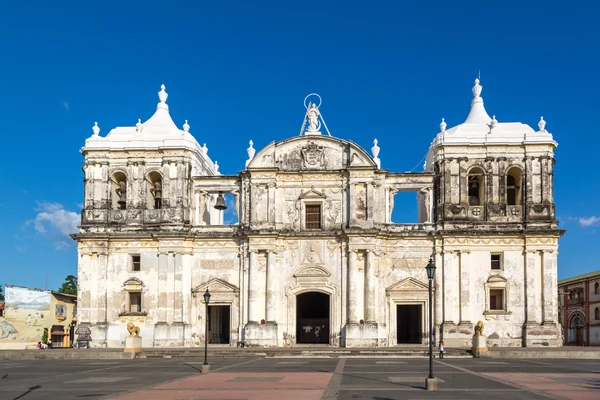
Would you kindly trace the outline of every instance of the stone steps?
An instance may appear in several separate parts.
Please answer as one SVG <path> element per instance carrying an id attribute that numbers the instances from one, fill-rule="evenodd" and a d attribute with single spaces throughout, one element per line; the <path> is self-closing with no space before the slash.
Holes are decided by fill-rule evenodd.
<path id="1" fill-rule="evenodd" d="M 338 358 L 342 357 L 353 358 L 425 358 L 429 356 L 428 348 L 424 347 L 414 348 L 384 348 L 362 349 L 336 348 L 306 348 L 299 347 L 295 348 L 208 348 L 208 358 L 332 358 Z M 142 350 L 136 357 L 145 358 L 204 358 L 204 350 L 199 348 L 154 348 Z M 446 357 L 472 357 L 471 351 L 467 349 L 447 349 L 445 353 Z M 434 349 L 434 357 L 439 353 Z"/>

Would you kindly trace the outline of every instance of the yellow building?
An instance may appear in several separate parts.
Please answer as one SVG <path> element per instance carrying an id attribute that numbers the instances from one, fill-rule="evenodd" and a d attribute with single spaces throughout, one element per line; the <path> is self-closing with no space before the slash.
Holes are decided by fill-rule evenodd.
<path id="1" fill-rule="evenodd" d="M 77 303 L 77 296 L 52 291 L 50 298 L 50 317 L 45 324 L 48 330 L 48 336 L 52 341 L 53 348 L 64 347 L 71 347 L 74 339 L 76 321 Z"/>

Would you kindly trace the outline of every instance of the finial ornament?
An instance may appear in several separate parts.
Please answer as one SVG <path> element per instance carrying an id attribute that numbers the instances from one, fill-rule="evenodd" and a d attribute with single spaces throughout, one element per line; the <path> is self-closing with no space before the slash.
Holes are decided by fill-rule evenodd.
<path id="1" fill-rule="evenodd" d="M 373 158 L 378 168 L 380 168 L 381 164 L 381 160 L 378 157 L 378 156 L 380 152 L 380 148 L 378 145 L 378 140 L 376 139 L 374 139 L 374 144 L 372 148 L 371 149 L 373 156 Z"/>
<path id="2" fill-rule="evenodd" d="M 97 122 L 95 122 L 93 128 L 92 127 L 93 132 L 93 136 L 98 136 L 100 132 L 100 129 Z"/>
<path id="3" fill-rule="evenodd" d="M 166 103 L 168 97 L 168 93 L 165 90 L 166 88 L 164 84 L 161 85 L 161 90 L 158 94 L 160 102 L 161 103 Z"/>
<path id="4" fill-rule="evenodd" d="M 253 147 L 253 142 L 251 139 L 249 142 L 249 146 L 247 150 L 248 157 L 248 161 L 247 159 L 245 164 L 246 168 L 248 165 L 252 160 L 254 156 L 256 151 Z"/>
<path id="5" fill-rule="evenodd" d="M 254 156 L 256 151 L 253 147 L 253 142 L 251 139 L 249 142 L 249 146 L 247 150 L 247 152 L 249 160 L 253 159 Z"/>
<path id="6" fill-rule="evenodd" d="M 138 122 L 136 124 L 136 130 L 137 132 L 141 132 L 143 129 L 142 122 L 141 124 L 141 119 L 138 119 Z"/>
<path id="7" fill-rule="evenodd" d="M 376 139 L 374 139 L 374 144 L 372 148 L 371 147 L 372 153 L 374 158 L 378 158 L 378 155 L 380 151 L 380 147 L 378 145 L 378 140 Z"/>
<path id="8" fill-rule="evenodd" d="M 545 122 L 543 115 L 538 123 L 538 125 L 539 131 L 544 132 L 546 132 L 545 125 L 546 127 L 546 120 Z"/>
<path id="9" fill-rule="evenodd" d="M 441 132 L 445 132 L 446 130 L 447 125 L 444 118 L 442 118 L 442 120 L 439 126 L 440 126 L 440 128 Z"/>
<path id="10" fill-rule="evenodd" d="M 496 118 L 494 114 L 493 116 L 490 124 L 490 128 L 493 129 L 495 128 L 498 123 L 497 119 Z"/>
<path id="11" fill-rule="evenodd" d="M 478 78 L 476 78 L 474 83 L 475 83 L 474 87 L 472 89 L 472 93 L 473 91 L 474 98 L 479 98 L 481 94 L 482 90 L 482 86 L 478 83 L 480 83 L 480 79 Z"/>
<path id="12" fill-rule="evenodd" d="M 185 120 L 185 124 L 184 122 L 183 127 L 184 132 L 189 132 L 190 126 L 188 123 L 188 120 Z"/>

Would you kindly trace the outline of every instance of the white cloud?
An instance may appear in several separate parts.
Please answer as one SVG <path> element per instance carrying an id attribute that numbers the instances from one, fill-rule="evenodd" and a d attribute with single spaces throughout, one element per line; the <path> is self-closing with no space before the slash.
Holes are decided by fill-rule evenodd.
<path id="1" fill-rule="evenodd" d="M 68 102 L 67 101 L 63 101 L 62 104 L 66 111 L 69 111 L 70 110 L 70 106 Z"/>
<path id="2" fill-rule="evenodd" d="M 592 217 L 582 217 L 578 218 L 578 220 L 579 224 L 583 227 L 587 227 L 600 224 L 600 217 L 594 216 L 590 216 Z"/>
<path id="3" fill-rule="evenodd" d="M 53 241 L 57 249 L 61 249 L 67 247 L 71 241 L 69 234 L 77 233 L 77 226 L 80 221 L 80 215 L 71 211 L 65 210 L 62 204 L 58 203 L 44 202 L 38 202 L 38 207 L 36 207 L 37 214 L 35 218 L 32 222 L 35 230 L 39 233 L 47 237 Z"/>

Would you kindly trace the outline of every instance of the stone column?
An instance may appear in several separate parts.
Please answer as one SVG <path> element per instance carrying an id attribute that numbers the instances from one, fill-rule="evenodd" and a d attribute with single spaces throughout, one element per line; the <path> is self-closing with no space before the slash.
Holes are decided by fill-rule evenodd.
<path id="1" fill-rule="evenodd" d="M 276 278 L 276 252 L 269 250 L 267 253 L 267 266 L 266 289 L 266 319 L 267 323 L 276 323 L 277 315 L 277 310 L 276 287 L 277 283 Z"/>
<path id="2" fill-rule="evenodd" d="M 182 282 L 183 274 L 183 268 L 182 255 L 182 253 L 174 254 L 174 275 L 173 290 L 174 296 L 173 303 L 174 307 L 173 314 L 173 321 L 179 323 L 183 322 L 183 286 Z"/>
<path id="3" fill-rule="evenodd" d="M 538 324 L 541 320 L 539 302 L 536 287 L 536 273 L 537 269 L 536 266 L 537 250 L 526 250 L 524 254 L 525 260 L 524 259 L 525 267 L 525 292 L 526 298 L 527 324 Z"/>
<path id="4" fill-rule="evenodd" d="M 366 250 L 366 260 L 365 283 L 365 322 L 370 323 L 376 323 L 376 287 L 374 257 L 374 253 L 370 250 Z"/>
<path id="5" fill-rule="evenodd" d="M 173 252 L 169 252 L 167 256 L 167 273 L 166 292 L 167 302 L 166 306 L 167 312 L 167 323 L 171 325 L 174 321 L 175 299 L 175 255 Z"/>
<path id="6" fill-rule="evenodd" d="M 545 250 L 542 254 L 542 269 L 543 283 L 542 287 L 543 293 L 543 300 L 542 304 L 543 308 L 543 323 L 554 323 L 558 321 L 557 314 L 558 305 L 557 302 L 557 295 L 558 291 L 557 286 L 557 258 L 555 250 Z"/>
<path id="7" fill-rule="evenodd" d="M 168 253 L 164 252 L 159 252 L 158 256 L 157 285 L 157 303 L 158 307 L 157 314 L 157 322 L 163 322 L 163 323 L 167 321 L 167 295 L 168 289 L 167 285 L 168 265 Z"/>
<path id="8" fill-rule="evenodd" d="M 443 282 L 444 274 L 442 266 L 442 253 L 439 251 L 435 251 L 435 256 L 434 261 L 436 266 L 435 283 L 434 304 L 435 326 L 439 327 L 443 322 L 444 313 Z"/>
<path id="9" fill-rule="evenodd" d="M 195 202 L 194 221 L 195 225 L 200 225 L 200 193 L 197 192 L 194 194 L 195 198 Z"/>
<path id="10" fill-rule="evenodd" d="M 258 250 L 250 250 L 249 261 L 248 293 L 248 322 L 257 324 L 260 320 L 259 318 L 258 301 L 258 292 L 259 288 L 258 275 Z"/>
<path id="11" fill-rule="evenodd" d="M 358 301 L 357 297 L 358 291 L 358 275 L 357 254 L 357 250 L 350 250 L 348 260 L 348 323 L 358 323 L 358 319 L 357 306 Z"/>
<path id="12" fill-rule="evenodd" d="M 460 278 L 460 324 L 463 324 L 471 326 L 470 316 L 471 316 L 470 308 L 471 302 L 471 292 L 472 290 L 470 280 L 470 264 L 469 266 L 470 251 L 461 250 L 459 254 Z"/>
<path id="13" fill-rule="evenodd" d="M 454 324 L 458 323 L 460 319 L 459 313 L 459 274 L 457 262 L 452 251 L 443 251 L 444 291 L 444 299 L 445 309 L 444 324 Z"/>

